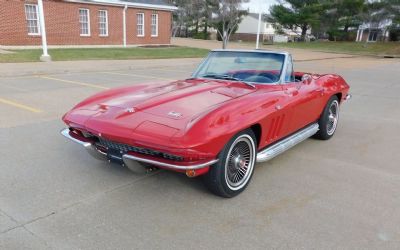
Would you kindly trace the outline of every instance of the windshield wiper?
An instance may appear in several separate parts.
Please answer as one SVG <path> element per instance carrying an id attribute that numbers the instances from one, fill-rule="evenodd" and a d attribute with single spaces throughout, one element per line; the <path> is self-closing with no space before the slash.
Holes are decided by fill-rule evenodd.
<path id="1" fill-rule="evenodd" d="M 245 84 L 253 88 L 256 88 L 254 84 L 247 82 L 239 78 L 234 77 L 226 74 L 205 74 L 200 77 L 211 78 L 227 80 L 231 80 L 240 82 Z"/>

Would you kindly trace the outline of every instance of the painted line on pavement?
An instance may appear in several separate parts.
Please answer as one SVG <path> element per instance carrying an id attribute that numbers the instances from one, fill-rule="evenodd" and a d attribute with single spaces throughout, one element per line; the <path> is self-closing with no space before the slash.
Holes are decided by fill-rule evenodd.
<path id="1" fill-rule="evenodd" d="M 24 89 L 12 86 L 2 83 L 0 83 L 0 86 L 6 88 L 14 90 L 21 91 L 25 92 L 29 90 L 25 89 Z"/>
<path id="2" fill-rule="evenodd" d="M 110 89 L 110 88 L 93 84 L 89 83 L 87 83 L 76 81 L 62 79 L 48 76 L 41 75 L 40 78 L 51 80 L 63 82 L 88 87 L 99 89 L 106 90 Z"/>
<path id="3" fill-rule="evenodd" d="M 36 75 L 27 75 L 25 76 L 0 76 L 0 79 L 24 79 L 35 78 L 38 76 Z"/>
<path id="4" fill-rule="evenodd" d="M 25 105 L 11 100 L 0 98 L 0 103 L 6 104 L 11 106 L 16 107 L 20 109 L 26 110 L 35 113 L 40 113 L 44 111 Z"/>
<path id="5" fill-rule="evenodd" d="M 193 71 L 191 70 L 186 70 L 188 71 L 183 70 L 171 69 L 167 67 L 161 67 L 159 68 L 140 69 L 131 69 L 134 71 L 147 71 L 151 70 L 160 71 L 172 72 L 183 73 L 190 73 Z"/>
<path id="6" fill-rule="evenodd" d="M 176 81 L 176 79 L 167 78 L 157 77 L 145 75 L 136 74 L 126 73 L 107 72 L 99 72 L 99 73 L 115 75 L 129 76 L 133 76 L 143 78 L 154 79 L 170 81 Z"/>

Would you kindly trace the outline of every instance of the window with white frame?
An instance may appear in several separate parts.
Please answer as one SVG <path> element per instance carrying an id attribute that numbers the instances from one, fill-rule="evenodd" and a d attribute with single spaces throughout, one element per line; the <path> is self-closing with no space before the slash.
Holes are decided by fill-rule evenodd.
<path id="1" fill-rule="evenodd" d="M 27 23 L 28 35 L 40 35 L 39 20 L 38 10 L 38 6 L 33 4 L 26 4 L 25 7 L 25 11 Z"/>
<path id="2" fill-rule="evenodd" d="M 99 10 L 98 14 L 99 22 L 99 36 L 108 36 L 108 14 L 107 10 Z"/>
<path id="3" fill-rule="evenodd" d="M 143 37 L 145 35 L 144 30 L 144 13 L 138 13 L 137 16 L 137 36 Z"/>
<path id="4" fill-rule="evenodd" d="M 157 37 L 158 35 L 158 14 L 152 14 L 151 17 L 151 36 L 153 37 Z"/>
<path id="5" fill-rule="evenodd" d="M 89 9 L 79 9 L 79 15 L 80 31 L 80 35 L 83 36 L 90 36 L 90 18 Z"/>

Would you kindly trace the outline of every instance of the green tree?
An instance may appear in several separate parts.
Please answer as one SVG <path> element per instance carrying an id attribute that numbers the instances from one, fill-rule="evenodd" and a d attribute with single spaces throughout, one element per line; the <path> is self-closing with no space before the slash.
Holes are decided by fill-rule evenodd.
<path id="1" fill-rule="evenodd" d="M 323 6 L 324 6 L 324 10 L 321 15 L 321 26 L 325 28 L 324 30 L 329 36 L 331 40 L 336 40 L 338 37 L 342 40 L 349 40 L 349 32 L 350 28 L 358 27 L 362 23 L 362 19 L 360 15 L 364 7 L 365 0 L 335 0 L 333 1 L 324 1 Z"/>
<path id="2" fill-rule="evenodd" d="M 280 24 L 283 28 L 288 29 L 295 31 L 300 28 L 301 30 L 301 37 L 303 41 L 306 39 L 306 35 L 308 30 L 313 26 L 318 26 L 320 23 L 320 15 L 323 9 L 323 3 L 319 0 L 284 0 L 279 4 L 271 6 L 270 11 L 270 16 L 269 21 Z"/>
<path id="3" fill-rule="evenodd" d="M 343 32 L 347 35 L 349 28 L 356 27 L 357 27 L 361 24 L 361 20 L 359 16 L 364 6 L 364 1 L 366 0 L 336 0 L 336 3 L 335 3 L 337 11 L 339 25 L 343 27 Z"/>

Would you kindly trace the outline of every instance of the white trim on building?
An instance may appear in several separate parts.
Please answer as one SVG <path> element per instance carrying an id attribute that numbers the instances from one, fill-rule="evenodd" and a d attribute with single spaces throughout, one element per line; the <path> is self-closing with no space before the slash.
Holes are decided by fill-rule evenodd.
<path id="1" fill-rule="evenodd" d="M 79 8 L 79 14 L 80 32 L 80 36 L 87 37 L 91 36 L 90 25 L 90 10 L 85 8 Z"/>
<path id="2" fill-rule="evenodd" d="M 106 10 L 99 10 L 98 12 L 98 16 L 99 32 L 99 36 L 102 37 L 108 37 L 108 25 L 109 27 L 108 20 L 108 11 Z"/>
<path id="3" fill-rule="evenodd" d="M 159 27 L 158 22 L 159 24 L 159 15 L 155 13 L 151 14 L 151 37 L 158 37 L 158 33 Z"/>
<path id="4" fill-rule="evenodd" d="M 106 5 L 123 7 L 126 6 L 136 8 L 149 9 L 153 10 L 157 10 L 174 11 L 178 9 L 177 7 L 169 5 L 146 4 L 144 3 L 136 3 L 119 0 L 62 0 L 66 2 L 79 3 L 89 4 L 102 5 Z"/>
<path id="5" fill-rule="evenodd" d="M 384 39 L 387 39 L 389 36 L 389 32 L 387 29 L 391 24 L 392 26 L 392 20 L 389 20 L 389 19 L 379 23 L 364 23 L 360 25 L 357 31 L 356 42 L 360 42 L 364 41 L 364 34 L 367 33 L 368 35 L 366 42 L 375 42 L 379 39 L 378 38 L 383 36 Z"/>
<path id="6" fill-rule="evenodd" d="M 137 18 L 136 22 L 137 28 L 137 36 L 140 37 L 144 37 L 145 35 L 145 17 L 144 13 L 138 13 L 136 14 Z"/>
<path id="7" fill-rule="evenodd" d="M 40 36 L 41 34 L 40 30 L 38 6 L 37 4 L 25 4 L 25 15 L 27 23 L 27 25 L 28 35 L 33 36 Z"/>

